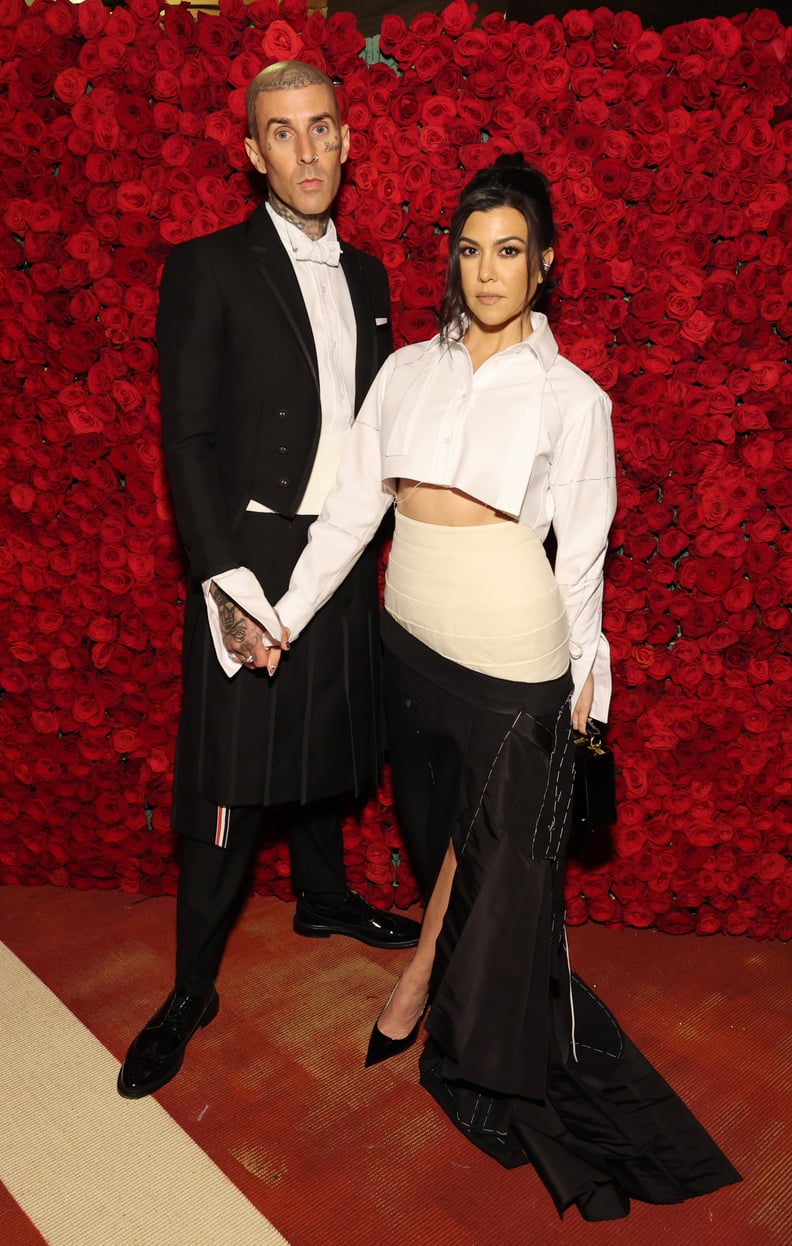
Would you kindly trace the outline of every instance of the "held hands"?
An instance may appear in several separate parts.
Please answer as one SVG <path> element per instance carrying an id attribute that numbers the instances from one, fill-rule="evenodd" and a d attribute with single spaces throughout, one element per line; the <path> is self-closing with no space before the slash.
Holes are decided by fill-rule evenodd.
<path id="1" fill-rule="evenodd" d="M 281 624 L 281 632 L 280 639 L 276 640 L 254 620 L 250 620 L 258 630 L 260 634 L 253 649 L 239 655 L 232 651 L 234 659 L 253 668 L 266 667 L 268 674 L 274 676 L 278 668 L 282 652 L 289 649 L 290 630 Z"/>
<path id="2" fill-rule="evenodd" d="M 223 645 L 236 663 L 253 668 L 266 668 L 270 676 L 274 675 L 278 667 L 282 650 L 289 648 L 289 629 L 282 626 L 280 638 L 276 639 L 255 619 L 246 613 L 221 589 L 213 582 L 209 590 L 217 606 L 223 638 Z"/>
<path id="3" fill-rule="evenodd" d="M 230 635 L 224 635 L 223 644 L 234 661 L 251 669 L 260 669 L 266 667 L 268 673 L 271 677 L 276 673 L 282 649 L 288 647 L 288 629 L 282 629 L 281 638 L 277 640 L 264 628 L 254 620 L 240 612 L 241 616 L 240 623 L 244 624 L 245 630 L 241 640 L 236 640 Z"/>
<path id="4" fill-rule="evenodd" d="M 594 675 L 590 673 L 583 686 L 579 697 L 573 709 L 572 716 L 572 728 L 581 735 L 585 735 L 588 720 L 593 702 L 594 690 Z"/>
<path id="5" fill-rule="evenodd" d="M 277 670 L 281 657 L 283 651 L 290 649 L 290 629 L 281 623 L 281 636 L 278 642 L 272 642 L 267 654 L 267 668 L 269 676 L 274 676 Z"/>

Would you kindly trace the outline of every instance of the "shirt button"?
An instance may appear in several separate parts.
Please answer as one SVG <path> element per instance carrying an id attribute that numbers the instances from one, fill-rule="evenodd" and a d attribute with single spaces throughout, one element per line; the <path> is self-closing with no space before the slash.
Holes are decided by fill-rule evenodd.
<path id="1" fill-rule="evenodd" d="M 446 436 L 443 440 L 443 443 L 447 445 L 450 444 L 450 438 Z"/>
<path id="2" fill-rule="evenodd" d="M 279 487 L 284 489 L 288 488 L 291 482 L 288 478 L 284 477 L 278 481 Z"/>
<path id="3" fill-rule="evenodd" d="M 288 446 L 284 445 L 280 445 L 278 448 L 278 454 L 284 455 L 288 453 Z"/>

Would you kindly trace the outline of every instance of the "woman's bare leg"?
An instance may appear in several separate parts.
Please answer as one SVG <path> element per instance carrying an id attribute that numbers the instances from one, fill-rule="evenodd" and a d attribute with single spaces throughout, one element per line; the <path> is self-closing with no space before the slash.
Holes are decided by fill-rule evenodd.
<path id="1" fill-rule="evenodd" d="M 424 1010 L 435 953 L 436 942 L 444 920 L 456 867 L 456 860 L 453 845 L 449 843 L 437 880 L 426 908 L 418 944 L 411 961 L 401 976 L 394 992 L 377 1021 L 377 1027 L 387 1038 L 401 1038 L 409 1034 Z"/>

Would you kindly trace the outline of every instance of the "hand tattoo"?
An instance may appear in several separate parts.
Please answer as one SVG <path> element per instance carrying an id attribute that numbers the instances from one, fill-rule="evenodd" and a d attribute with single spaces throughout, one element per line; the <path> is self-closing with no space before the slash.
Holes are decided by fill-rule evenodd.
<path id="1" fill-rule="evenodd" d="M 257 622 L 243 612 L 237 604 L 213 582 L 210 590 L 217 605 L 224 644 L 229 651 L 247 652 L 252 654 L 263 637 L 264 631 Z"/>

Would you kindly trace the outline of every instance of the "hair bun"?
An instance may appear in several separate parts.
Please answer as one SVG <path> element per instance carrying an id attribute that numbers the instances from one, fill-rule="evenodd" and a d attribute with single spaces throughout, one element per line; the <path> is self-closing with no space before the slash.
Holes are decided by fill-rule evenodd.
<path id="1" fill-rule="evenodd" d="M 525 166 L 527 162 L 522 154 L 515 152 L 513 153 L 504 153 L 497 157 L 492 166 L 496 168 L 513 169 L 519 169 Z"/>
<path id="2" fill-rule="evenodd" d="M 513 208 L 524 219 L 527 230 L 526 262 L 531 273 L 541 266 L 546 274 L 545 253 L 553 244 L 554 232 L 553 214 L 548 185 L 542 173 L 527 162 L 519 152 L 499 154 L 491 164 L 477 171 L 462 191 L 449 229 L 449 263 L 447 283 L 440 314 L 442 339 L 447 342 L 450 334 L 463 329 L 471 314 L 465 300 L 461 279 L 459 245 L 467 219 L 473 214 Z M 548 285 L 544 280 L 535 286 L 523 310 L 534 305 Z"/>

